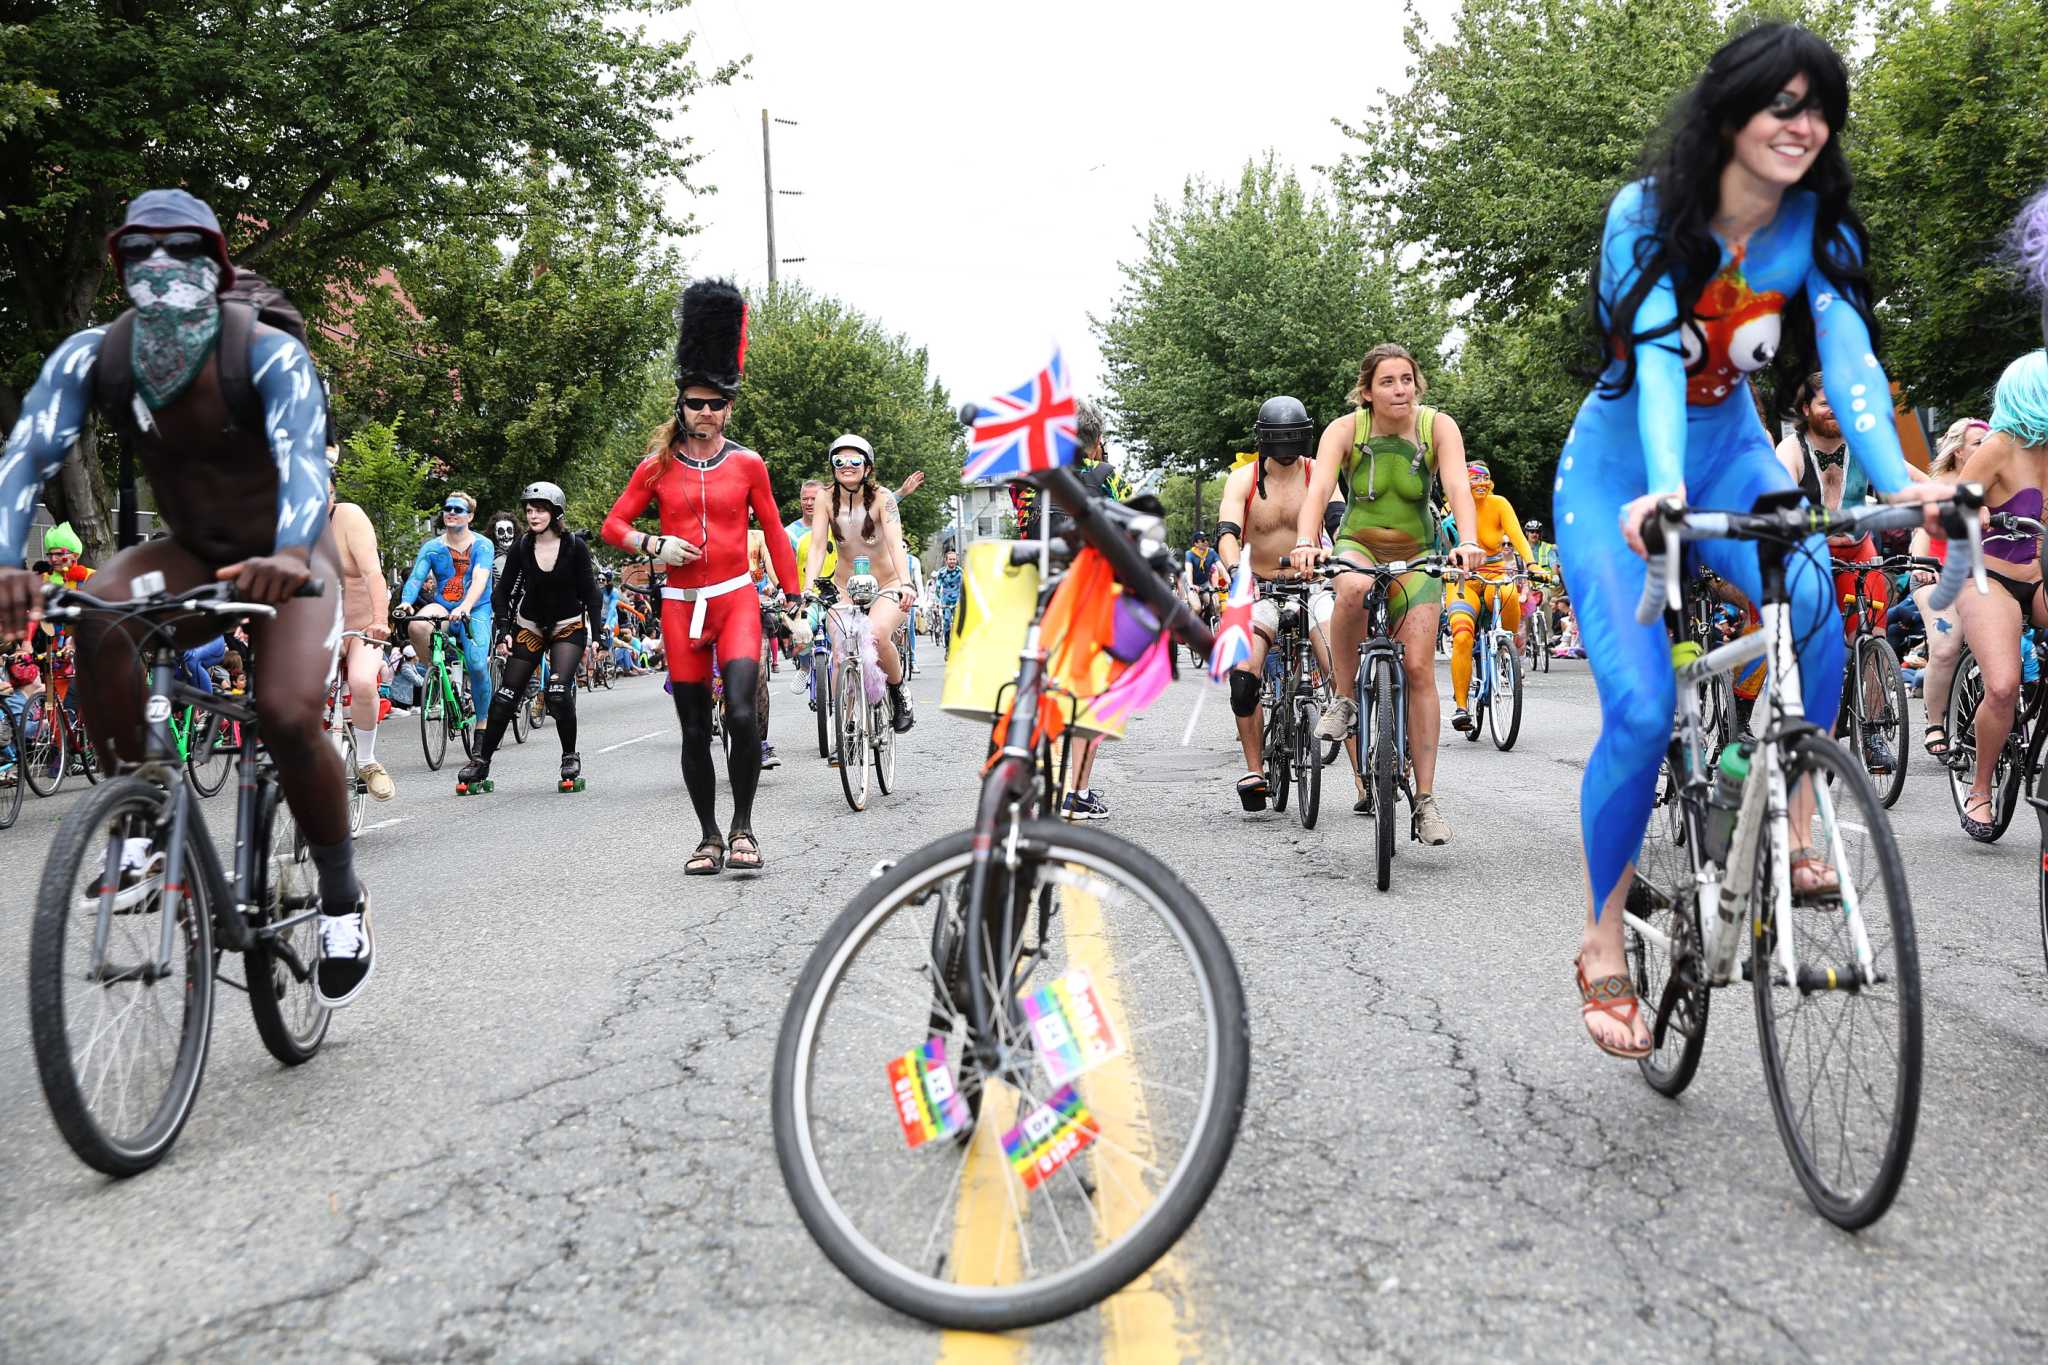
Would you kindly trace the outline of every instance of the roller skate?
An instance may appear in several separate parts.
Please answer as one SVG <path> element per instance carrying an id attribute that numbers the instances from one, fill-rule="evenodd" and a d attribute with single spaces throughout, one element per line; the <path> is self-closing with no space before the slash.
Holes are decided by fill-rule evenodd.
<path id="1" fill-rule="evenodd" d="M 586 788 L 585 780 L 580 774 L 580 756 L 572 752 L 563 754 L 561 762 L 559 788 L 562 793 L 581 792 Z"/>
<path id="2" fill-rule="evenodd" d="M 458 775 L 455 791 L 458 796 L 489 793 L 494 790 L 494 784 L 489 776 L 490 762 L 486 757 L 478 756 L 463 766 Z"/>

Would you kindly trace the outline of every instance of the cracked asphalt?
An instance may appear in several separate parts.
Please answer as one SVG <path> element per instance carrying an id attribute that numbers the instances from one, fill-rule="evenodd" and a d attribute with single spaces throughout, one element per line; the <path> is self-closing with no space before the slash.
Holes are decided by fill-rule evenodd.
<path id="1" fill-rule="evenodd" d="M 175 1152 L 156 1170 L 116 1184 L 77 1163 L 47 1117 L 29 1047 L 23 972 L 35 875 L 71 788 L 0 833 L 0 1070 L 0 1361 L 936 1359 L 979 1348 L 1036 1362 L 1094 1358 L 1119 1348 L 1098 1312 L 1002 1342 L 953 1340 L 869 1302 L 817 1253 L 793 1213 L 774 1163 L 766 1092 L 780 1013 L 814 939 L 876 863 L 968 822 L 979 728 L 939 712 L 936 669 L 913 682 L 921 723 L 899 750 L 900 790 L 856 816 L 808 742 L 810 717 L 777 679 L 774 732 L 786 761 L 764 779 L 756 821 L 770 869 L 760 878 L 679 876 L 695 827 L 683 810 L 673 715 L 653 678 L 582 700 L 586 794 L 555 794 L 553 731 L 503 753 L 493 796 L 458 801 L 449 769 L 430 775 L 404 719 L 380 740 L 400 796 L 371 809 L 359 863 L 376 896 L 379 973 L 310 1065 L 288 1072 L 263 1053 L 238 992 L 221 991 L 205 1085 Z M 1200 685 L 1184 678 L 1098 765 L 1113 830 L 1159 854 L 1203 897 L 1231 940 L 1247 988 L 1254 1048 L 1248 1111 L 1224 1181 L 1180 1249 L 1179 1343 L 1205 1359 L 2041 1360 L 2048 1351 L 2048 985 L 2032 891 L 2036 839 L 2025 815 L 1998 846 L 1968 844 L 1924 754 L 1894 815 L 1916 897 L 1928 1035 L 1921 1128 L 1907 1184 L 1887 1218 L 1854 1236 L 1812 1213 L 1784 1157 L 1765 1097 L 1747 991 L 1720 992 L 1700 1078 L 1674 1103 L 1585 1042 L 1570 975 L 1582 905 L 1575 790 L 1598 716 L 1579 664 L 1533 679 L 1521 743 L 1508 755 L 1446 735 L 1439 795 L 1457 838 L 1442 850 L 1402 842 L 1389 894 L 1371 888 L 1370 823 L 1349 814 L 1348 782 L 1326 791 L 1321 827 L 1239 812 L 1229 786 L 1240 771 L 1223 691 L 1208 696 L 1191 746 L 1179 742 Z M 220 798 L 205 810 L 223 839 L 233 808 Z"/>

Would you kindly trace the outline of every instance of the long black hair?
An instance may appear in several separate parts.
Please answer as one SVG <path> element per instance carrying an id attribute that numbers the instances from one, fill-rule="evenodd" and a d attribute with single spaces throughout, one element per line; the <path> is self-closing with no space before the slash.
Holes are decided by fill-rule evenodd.
<path id="1" fill-rule="evenodd" d="M 1720 174 L 1733 156 L 1733 134 L 1768 105 L 1794 75 L 1805 73 L 1831 134 L 1796 188 L 1812 191 L 1817 200 L 1812 249 L 1815 263 L 1843 301 L 1858 309 L 1877 347 L 1878 327 L 1869 305 L 1870 279 L 1858 256 L 1866 239 L 1864 225 L 1849 202 L 1854 179 L 1839 141 L 1848 113 L 1848 75 L 1840 56 L 1822 39 L 1796 24 L 1764 23 L 1727 42 L 1713 55 L 1699 81 L 1675 104 L 1664 131 L 1647 153 L 1645 171 L 1654 200 L 1654 227 L 1637 242 L 1634 278 L 1602 323 L 1602 259 L 1596 258 L 1591 283 L 1591 320 L 1604 362 L 1619 359 L 1620 369 L 1599 379 L 1602 396 L 1617 399 L 1632 389 L 1636 372 L 1634 345 L 1674 334 L 1689 323 L 1702 292 L 1720 270 L 1721 247 L 1710 228 L 1719 207 Z M 1786 301 L 1775 369 L 1777 393 L 1788 394 L 1814 365 L 1813 320 L 1803 292 Z M 1645 331 L 1635 330 L 1635 317 L 1650 289 L 1668 273 L 1677 295 L 1679 321 Z"/>

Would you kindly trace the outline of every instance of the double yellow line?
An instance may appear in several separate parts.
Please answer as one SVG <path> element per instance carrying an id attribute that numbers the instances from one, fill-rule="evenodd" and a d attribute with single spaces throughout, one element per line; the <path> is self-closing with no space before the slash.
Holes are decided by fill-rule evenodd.
<path id="1" fill-rule="evenodd" d="M 1127 1043 L 1126 1052 L 1088 1071 L 1079 1082 L 1083 1099 L 1110 1141 L 1095 1145 L 1097 1245 L 1119 1238 L 1144 1212 L 1115 1192 L 1143 1188 L 1153 1152 L 1149 1114 L 1129 1044 L 1131 1032 L 1098 898 L 1070 882 L 1061 886 L 1061 915 L 1069 968 L 1087 970 L 1108 1026 Z M 957 1195 L 952 1263 L 962 1283 L 1003 1283 L 1016 1277 L 1012 1200 L 1031 1197 L 1010 1172 L 999 1139 L 1016 1121 L 1017 1093 L 1005 1084 L 988 1087 Z M 1198 1351 L 1197 1314 L 1185 1267 L 1171 1251 L 1151 1269 L 1098 1308 L 1102 1358 L 1112 1365 L 1144 1365 L 1192 1358 Z M 939 1365 L 1012 1365 L 1025 1357 L 1029 1342 L 1025 1335 L 945 1331 L 937 1358 Z"/>

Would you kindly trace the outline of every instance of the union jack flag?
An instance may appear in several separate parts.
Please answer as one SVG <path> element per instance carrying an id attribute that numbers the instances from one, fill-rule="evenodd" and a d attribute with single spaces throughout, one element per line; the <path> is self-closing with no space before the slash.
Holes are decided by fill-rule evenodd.
<path id="1" fill-rule="evenodd" d="M 1210 657 L 1211 680 L 1222 682 L 1233 667 L 1249 659 L 1252 651 L 1252 616 L 1258 593 L 1251 569 L 1251 556 L 1245 553 L 1241 558 L 1214 635 L 1214 644 Z"/>
<path id="2" fill-rule="evenodd" d="M 1078 452 L 1075 427 L 1076 408 L 1063 359 L 1056 348 L 1048 365 L 1022 386 L 978 403 L 962 477 L 963 483 L 1013 477 L 1077 461 Z"/>

